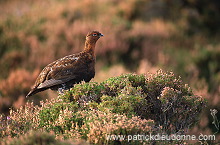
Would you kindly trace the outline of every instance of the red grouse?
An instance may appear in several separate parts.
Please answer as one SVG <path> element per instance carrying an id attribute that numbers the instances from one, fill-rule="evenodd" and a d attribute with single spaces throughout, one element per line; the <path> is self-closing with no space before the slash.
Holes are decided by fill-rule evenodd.
<path id="1" fill-rule="evenodd" d="M 95 75 L 95 55 L 94 53 L 97 40 L 104 35 L 97 31 L 92 31 L 87 34 L 85 43 L 85 47 L 83 51 L 79 53 L 66 56 L 51 63 L 45 67 L 39 75 L 33 87 L 26 97 L 31 96 L 39 92 L 43 91 L 47 89 L 58 90 L 65 90 L 69 89 L 74 86 L 72 85 L 82 81 L 89 82 Z"/>

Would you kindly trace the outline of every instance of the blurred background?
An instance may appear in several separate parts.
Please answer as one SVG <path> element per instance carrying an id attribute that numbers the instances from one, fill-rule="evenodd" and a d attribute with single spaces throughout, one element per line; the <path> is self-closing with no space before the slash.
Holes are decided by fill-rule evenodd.
<path id="1" fill-rule="evenodd" d="M 25 96 L 29 91 L 39 73 L 46 65 L 55 60 L 69 54 L 76 53 L 82 50 L 84 46 L 85 36 L 90 30 L 97 30 L 106 35 L 98 41 L 96 48 L 97 61 L 96 66 L 96 76 L 92 81 L 100 82 L 110 77 L 119 75 L 125 73 L 133 72 L 139 74 L 151 72 L 153 73 L 160 69 L 167 71 L 173 71 L 176 76 L 180 76 L 184 82 L 190 85 L 196 95 L 200 95 L 207 99 L 209 105 L 204 110 L 199 123 L 189 132 L 196 134 L 212 134 L 218 130 L 215 127 L 212 123 L 213 119 L 210 113 L 210 109 L 216 109 L 220 111 L 220 23 L 220 0 L 116 0 L 10 0 L 0 0 L 0 113 L 8 114 L 9 108 L 16 109 L 25 104 L 27 100 L 34 101 L 37 105 L 40 100 L 57 96 L 56 92 L 46 91 L 26 99 Z M 216 115 L 220 121 L 220 112 Z"/>

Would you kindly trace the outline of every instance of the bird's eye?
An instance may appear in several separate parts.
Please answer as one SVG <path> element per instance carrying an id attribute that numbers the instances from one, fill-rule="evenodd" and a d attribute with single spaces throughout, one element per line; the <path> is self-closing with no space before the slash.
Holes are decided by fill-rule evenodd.
<path id="1" fill-rule="evenodd" d="M 97 34 L 95 33 L 91 36 L 97 36 Z"/>

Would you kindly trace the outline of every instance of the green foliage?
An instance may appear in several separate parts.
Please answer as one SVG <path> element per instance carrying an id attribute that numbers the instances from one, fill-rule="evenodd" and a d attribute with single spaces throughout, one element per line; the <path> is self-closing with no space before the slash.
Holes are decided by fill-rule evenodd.
<path id="1" fill-rule="evenodd" d="M 118 77 L 110 78 L 101 83 L 92 82 L 88 83 L 83 82 L 75 85 L 72 89 L 59 96 L 55 99 L 41 103 L 41 107 L 36 107 L 30 104 L 25 107 L 17 111 L 12 111 L 6 120 L 3 119 L 3 122 L 8 123 L 9 127 L 0 129 L 0 133 L 1 137 L 20 136 L 28 131 L 28 129 L 37 130 L 44 130 L 49 132 L 53 132 L 58 136 L 65 139 L 83 139 L 95 144 L 113 144 L 117 142 L 112 140 L 106 141 L 106 135 L 130 135 L 156 133 L 174 134 L 178 132 L 183 132 L 199 120 L 199 115 L 206 102 L 200 97 L 194 95 L 188 85 L 183 84 L 180 78 L 176 78 L 173 73 L 165 73 L 160 70 L 155 74 L 145 75 L 125 74 Z M 128 142 L 124 140 L 117 140 L 123 144 Z M 133 144 L 138 144 L 140 141 L 132 141 Z M 11 133 L 11 129 L 16 130 Z M 143 141 L 147 143 L 151 141 Z"/>
<path id="2" fill-rule="evenodd" d="M 107 93 L 104 93 L 110 96 L 116 96 L 119 92 L 119 91 L 125 87 L 126 85 L 126 84 L 130 83 L 125 76 L 121 75 L 123 76 L 110 78 L 109 79 L 103 82 L 103 84 L 105 87 L 105 92 Z"/>
<path id="3" fill-rule="evenodd" d="M 77 123 L 80 127 L 82 123 L 80 116 L 77 116 L 77 112 L 76 114 L 73 113 L 78 111 L 78 107 L 79 108 L 76 102 L 65 103 L 62 101 L 58 100 L 54 100 L 54 102 L 50 102 L 46 103 L 45 104 L 42 110 L 39 111 L 39 120 L 40 118 L 39 124 L 39 128 L 43 128 L 47 130 L 47 131 L 52 130 L 56 133 L 64 133 L 66 129 L 67 130 L 71 130 L 70 129 L 74 123 Z M 60 119 L 64 119 L 62 120 L 66 123 L 64 124 L 58 122 Z M 67 111 L 71 111 L 67 114 L 65 114 Z M 62 115 L 64 114 L 66 115 L 67 116 Z"/>
<path id="4" fill-rule="evenodd" d="M 143 97 L 130 95 L 126 95 L 122 94 L 124 95 L 119 95 L 116 97 L 106 96 L 102 96 L 101 100 L 102 104 L 101 102 L 97 107 L 98 109 L 103 111 L 108 110 L 109 110 L 114 113 L 121 114 L 123 114 L 129 117 L 133 116 L 131 115 L 136 115 L 135 110 L 140 104 L 140 102 L 144 102 L 145 101 Z"/>
<path id="5" fill-rule="evenodd" d="M 104 87 L 95 82 L 90 82 L 92 83 L 83 83 L 74 85 L 74 87 L 68 92 L 71 93 L 64 97 L 71 97 L 67 99 L 71 100 L 70 101 L 74 100 L 85 99 L 89 99 L 91 102 L 91 100 L 98 101 L 102 94 L 101 91 L 102 91 Z"/>

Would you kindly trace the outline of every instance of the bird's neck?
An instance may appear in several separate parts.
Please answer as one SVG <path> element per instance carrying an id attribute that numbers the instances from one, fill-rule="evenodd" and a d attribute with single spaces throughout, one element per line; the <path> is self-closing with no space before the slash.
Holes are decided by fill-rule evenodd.
<path id="1" fill-rule="evenodd" d="M 96 42 L 87 42 L 86 40 L 85 45 L 84 51 L 93 55 L 94 56 L 96 55 L 94 54 Z"/>

